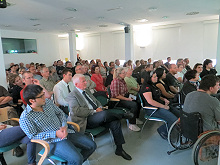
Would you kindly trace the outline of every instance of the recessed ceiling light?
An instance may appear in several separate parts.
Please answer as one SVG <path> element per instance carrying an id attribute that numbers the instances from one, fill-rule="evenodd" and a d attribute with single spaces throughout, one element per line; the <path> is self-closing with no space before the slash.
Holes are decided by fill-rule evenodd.
<path id="1" fill-rule="evenodd" d="M 39 26 L 41 24 L 35 24 L 32 26 Z"/>
<path id="2" fill-rule="evenodd" d="M 185 15 L 195 15 L 200 13 L 198 12 L 190 12 Z"/>
<path id="3" fill-rule="evenodd" d="M 149 21 L 146 19 L 138 19 L 135 21 L 142 23 Z"/>
<path id="4" fill-rule="evenodd" d="M 166 19 L 168 18 L 168 16 L 164 16 L 161 18 Z"/>
<path id="5" fill-rule="evenodd" d="M 74 12 L 78 11 L 77 10 L 76 8 L 67 7 L 66 10 Z"/>
<path id="6" fill-rule="evenodd" d="M 122 22 L 118 23 L 121 25 L 124 25 L 124 23 Z"/>
<path id="7" fill-rule="evenodd" d="M 76 33 L 77 32 L 81 31 L 79 29 L 75 29 Z"/>
<path id="8" fill-rule="evenodd" d="M 108 25 L 98 25 L 98 27 L 108 27 Z"/>
<path id="9" fill-rule="evenodd" d="M 60 24 L 63 26 L 70 26 L 68 24 L 64 23 Z"/>
<path id="10" fill-rule="evenodd" d="M 150 12 L 154 12 L 157 11 L 157 8 L 155 7 L 151 7 L 147 10 Z"/>
<path id="11" fill-rule="evenodd" d="M 28 20 L 35 21 L 40 20 L 37 18 L 31 18 Z"/>
<path id="12" fill-rule="evenodd" d="M 119 6 L 119 7 L 107 9 L 107 11 L 111 11 L 123 9 L 123 7 Z"/>

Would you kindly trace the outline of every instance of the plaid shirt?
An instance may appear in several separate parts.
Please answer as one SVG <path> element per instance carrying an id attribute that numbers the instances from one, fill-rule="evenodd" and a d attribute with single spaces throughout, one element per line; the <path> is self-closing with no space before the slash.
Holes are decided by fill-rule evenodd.
<path id="1" fill-rule="evenodd" d="M 110 87 L 111 93 L 111 97 L 114 98 L 115 98 L 120 95 L 123 96 L 128 93 L 128 91 L 126 83 L 124 80 L 125 79 L 118 78 L 116 78 L 112 80 Z"/>
<path id="2" fill-rule="evenodd" d="M 31 107 L 28 105 L 21 115 L 19 123 L 21 128 L 29 138 L 30 139 L 36 139 L 45 140 L 49 143 L 61 141 L 61 139 L 57 137 L 56 136 L 56 131 L 60 129 L 60 127 L 67 125 L 65 115 L 55 104 L 53 104 L 51 100 L 47 99 L 46 98 L 46 102 L 43 108 L 43 112 L 39 112 L 33 111 Z M 68 129 L 68 133 L 73 133 L 76 131 Z"/>

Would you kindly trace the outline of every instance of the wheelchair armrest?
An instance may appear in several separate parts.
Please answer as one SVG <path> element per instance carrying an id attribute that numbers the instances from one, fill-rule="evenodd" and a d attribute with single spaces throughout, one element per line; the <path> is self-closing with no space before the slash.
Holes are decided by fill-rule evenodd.
<path id="1" fill-rule="evenodd" d="M 159 108 L 155 107 L 150 107 L 146 106 L 142 108 L 152 110 L 157 110 Z"/>
<path id="2" fill-rule="evenodd" d="M 50 147 L 48 143 L 46 141 L 37 139 L 36 140 L 32 139 L 31 142 L 36 143 L 37 143 L 43 146 L 45 150 L 43 155 L 41 157 L 38 163 L 38 165 L 42 165 L 42 164 L 49 153 L 50 151 Z"/>
<path id="3" fill-rule="evenodd" d="M 67 124 L 72 125 L 76 130 L 78 133 L 80 130 L 80 128 L 78 124 L 73 122 L 67 121 Z"/>

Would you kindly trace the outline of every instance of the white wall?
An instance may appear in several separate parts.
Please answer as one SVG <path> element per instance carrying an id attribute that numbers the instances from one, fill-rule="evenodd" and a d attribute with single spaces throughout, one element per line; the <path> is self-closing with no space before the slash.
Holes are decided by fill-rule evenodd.
<path id="1" fill-rule="evenodd" d="M 60 58 L 59 45 L 59 40 L 57 35 L 50 34 L 44 33 L 37 33 L 25 32 L 17 31 L 1 30 L 1 35 L 2 37 L 15 38 L 34 39 L 38 40 L 37 41 L 37 54 L 33 53 L 27 54 L 4 54 L 4 59 L 6 67 L 7 69 L 12 61 L 14 63 L 18 63 L 22 62 L 26 64 L 26 63 L 35 62 L 44 63 L 48 66 L 53 64 L 53 60 L 54 61 Z"/>
<path id="2" fill-rule="evenodd" d="M 190 60 L 190 65 L 192 66 L 198 62 L 203 62 L 204 58 L 216 59 L 217 46 L 218 26 L 218 22 L 208 21 L 206 22 L 199 22 L 193 23 L 172 25 L 166 26 L 154 27 L 152 31 L 152 44 L 144 48 L 140 48 L 135 43 L 134 48 L 134 59 L 132 60 L 143 59 L 147 60 L 150 56 L 154 60 L 160 59 L 165 60 L 170 55 L 174 61 L 179 58 L 184 58 L 188 57 Z M 93 35 L 84 36 L 85 48 L 80 51 L 81 59 L 94 59 L 99 58 L 103 61 L 107 60 L 108 62 L 114 60 L 118 58 L 124 61 L 125 57 L 125 35 L 123 31 L 120 32 L 104 33 Z M 135 42 L 135 32 L 134 34 L 134 44 Z"/>

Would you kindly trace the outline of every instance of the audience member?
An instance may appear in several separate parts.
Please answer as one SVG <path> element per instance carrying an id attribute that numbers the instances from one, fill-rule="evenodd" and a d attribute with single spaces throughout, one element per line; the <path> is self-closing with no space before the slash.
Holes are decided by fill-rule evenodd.
<path id="1" fill-rule="evenodd" d="M 112 60 L 109 64 L 110 69 L 111 68 L 115 68 L 115 64 Z"/>
<path id="2" fill-rule="evenodd" d="M 184 73 L 182 72 L 184 68 L 182 64 L 178 64 L 177 67 L 177 74 L 175 74 L 175 78 L 180 82 L 183 83 Z"/>
<path id="3" fill-rule="evenodd" d="M 42 76 L 36 74 L 36 70 L 35 66 L 30 66 L 29 70 L 33 75 L 34 79 L 41 80 L 42 78 Z"/>
<path id="4" fill-rule="evenodd" d="M 58 75 L 62 80 L 62 71 L 64 68 L 63 63 L 60 59 L 59 61 L 58 59 L 56 69 Z"/>
<path id="5" fill-rule="evenodd" d="M 91 75 L 91 79 L 94 83 L 95 81 L 96 86 L 95 90 L 98 91 L 107 91 L 106 87 L 104 86 L 103 77 L 101 76 L 99 66 L 95 65 L 93 65 L 91 69 L 92 77 Z"/>
<path id="6" fill-rule="evenodd" d="M 171 60 L 171 57 L 167 57 L 167 61 L 164 65 L 168 68 L 170 64 Z"/>
<path id="7" fill-rule="evenodd" d="M 203 71 L 203 65 L 200 63 L 196 63 L 194 66 L 193 70 L 196 70 L 199 75 L 199 81 L 201 81 L 200 73 Z"/>
<path id="8" fill-rule="evenodd" d="M 212 130 L 219 130 L 218 124 L 220 120 L 220 103 L 218 99 L 209 95 L 214 94 L 216 94 L 219 89 L 219 80 L 215 75 L 211 74 L 203 77 L 200 84 L 198 91 L 194 91 L 188 94 L 187 94 L 184 105 L 183 110 L 188 113 L 194 112 L 198 112 L 202 115 L 203 125 L 203 131 Z"/>
<path id="9" fill-rule="evenodd" d="M 146 81 L 149 79 L 150 75 L 150 74 L 153 70 L 153 65 L 152 64 L 148 64 L 143 72 L 141 72 L 141 84 L 143 84 L 145 80 Z"/>
<path id="10" fill-rule="evenodd" d="M 82 165 L 95 150 L 97 145 L 92 141 L 92 139 L 86 136 L 71 129 L 68 129 L 67 126 L 65 115 L 55 104 L 53 104 L 51 100 L 45 98 L 45 94 L 42 87 L 32 84 L 34 85 L 28 85 L 24 90 L 23 94 L 25 100 L 28 104 L 26 108 L 22 114 L 19 122 L 21 128 L 25 133 L 29 139 L 36 139 L 45 140 L 49 143 L 50 147 L 50 153 L 61 158 L 66 160 L 68 164 L 73 164 Z M 80 148 L 79 152 L 76 148 Z"/>
<path id="11" fill-rule="evenodd" d="M 155 84 L 158 80 L 156 73 L 154 72 L 152 76 L 150 78 L 148 82 L 144 82 L 144 83 L 141 88 L 141 97 L 143 98 L 144 106 L 153 106 L 159 108 L 153 115 L 154 117 L 158 117 L 164 119 L 167 123 L 168 129 L 170 128 L 173 123 L 177 120 L 177 117 L 169 111 L 170 107 L 167 105 L 169 105 L 169 101 L 161 96 L 161 93 L 159 88 L 157 88 Z M 157 130 L 160 135 L 163 139 L 167 139 L 168 135 L 167 129 L 165 124 L 164 124 L 157 129 Z M 148 110 L 145 112 L 149 115 L 151 114 L 153 110 Z"/>
<path id="12" fill-rule="evenodd" d="M 151 64 L 152 60 L 151 58 L 148 58 L 147 62 L 148 60 L 148 64 Z"/>
<path id="13" fill-rule="evenodd" d="M 140 60 L 136 60 L 135 62 L 135 66 L 134 69 L 140 66 L 141 65 Z"/>
<path id="14" fill-rule="evenodd" d="M 109 74 L 106 79 L 105 83 L 105 87 L 108 87 L 106 88 L 110 87 L 111 83 L 113 79 L 113 75 L 115 70 L 115 68 L 110 68 L 109 70 Z"/>
<path id="15" fill-rule="evenodd" d="M 92 129 L 101 126 L 109 127 L 112 132 L 116 146 L 116 149 L 115 154 L 122 157 L 127 160 L 131 160 L 132 159 L 130 155 L 129 155 L 123 150 L 122 146 L 125 142 L 121 128 L 121 124 L 120 121 L 115 114 L 110 112 L 111 111 L 103 111 L 101 107 L 101 103 L 92 95 L 90 91 L 86 89 L 87 87 L 86 81 L 84 75 L 80 74 L 76 74 L 73 78 L 73 82 L 75 86 L 74 90 L 70 93 L 66 99 L 68 101 L 70 109 L 70 114 L 69 118 L 70 120 L 79 124 L 82 132 L 83 131 L 84 132 L 86 128 Z"/>
<path id="16" fill-rule="evenodd" d="M 58 75 L 54 66 L 49 66 L 48 68 L 49 70 L 50 78 L 55 84 L 60 81 L 60 79 Z"/>
<path id="17" fill-rule="evenodd" d="M 192 70 L 190 66 L 189 65 L 189 58 L 185 58 L 184 61 L 185 65 L 185 68 L 187 71 Z"/>
<path id="18" fill-rule="evenodd" d="M 115 62 L 115 67 L 116 69 L 120 67 L 120 63 L 119 59 L 116 59 Z"/>
<path id="19" fill-rule="evenodd" d="M 45 88 L 51 95 L 53 94 L 53 90 L 55 83 L 56 82 L 53 82 L 50 76 L 49 69 L 47 67 L 43 67 L 41 70 L 41 75 L 43 76 L 41 80 L 40 81 L 41 86 Z"/>
<path id="20" fill-rule="evenodd" d="M 217 71 L 213 68 L 212 64 L 212 60 L 208 59 L 206 59 L 203 63 L 203 70 L 200 75 L 201 78 L 205 77 L 204 76 L 209 74 L 216 75 Z"/>
<path id="21" fill-rule="evenodd" d="M 116 69 L 114 75 L 113 74 L 113 79 L 110 86 L 111 93 L 111 97 L 119 99 L 121 101 L 116 105 L 119 107 L 124 107 L 129 109 L 132 114 L 133 112 L 134 116 L 134 117 L 130 119 L 129 120 L 129 129 L 133 131 L 140 131 L 140 128 L 135 124 L 142 124 L 142 122 L 138 120 L 135 120 L 139 117 L 140 109 L 138 109 L 137 103 L 131 98 L 129 98 L 129 95 L 126 83 L 124 79 L 126 75 L 125 68 L 121 67 Z"/>

